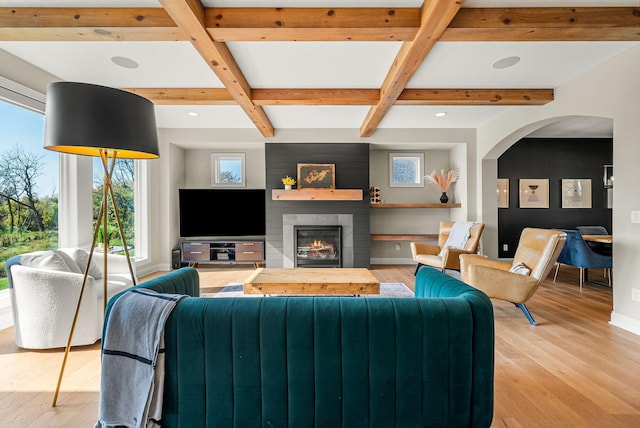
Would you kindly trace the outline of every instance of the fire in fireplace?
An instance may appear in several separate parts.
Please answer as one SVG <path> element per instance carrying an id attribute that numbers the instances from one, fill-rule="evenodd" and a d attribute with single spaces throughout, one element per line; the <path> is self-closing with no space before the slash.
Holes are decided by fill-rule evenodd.
<path id="1" fill-rule="evenodd" d="M 295 267 L 341 267 L 341 226 L 294 226 L 295 263 Z"/>

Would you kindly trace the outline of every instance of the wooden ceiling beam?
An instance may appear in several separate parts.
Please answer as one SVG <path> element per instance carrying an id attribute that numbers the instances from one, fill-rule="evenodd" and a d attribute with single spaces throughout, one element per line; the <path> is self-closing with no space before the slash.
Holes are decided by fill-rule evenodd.
<path id="1" fill-rule="evenodd" d="M 252 93 L 254 102 L 259 105 L 374 105 L 379 100 L 379 90 L 375 89 L 254 89 Z"/>
<path id="2" fill-rule="evenodd" d="M 0 12 L 0 40 L 5 41 L 174 41 L 187 40 L 186 36 L 176 25 L 163 8 L 46 8 L 24 7 L 1 7 Z"/>
<path id="3" fill-rule="evenodd" d="M 421 9 L 415 8 L 204 8 L 204 24 L 212 38 L 216 41 L 408 41 L 414 39 L 420 27 Z M 440 41 L 640 41 L 640 7 L 542 7 L 538 8 L 461 8 L 441 37 Z M 0 41 L 172 41 L 189 40 L 163 8 L 62 8 L 0 7 Z"/>
<path id="4" fill-rule="evenodd" d="M 544 105 L 554 100 L 554 89 L 519 89 L 515 88 L 513 89 L 405 89 L 400 95 L 396 101 L 395 105 L 447 105 L 470 106 L 507 105 Z"/>
<path id="5" fill-rule="evenodd" d="M 404 89 L 396 101 L 394 105 L 468 105 L 472 106 L 485 105 L 542 105 L 552 101 L 554 97 L 554 89 Z M 252 102 L 258 106 L 272 105 L 376 105 L 379 101 L 380 90 L 374 89 L 312 89 L 283 88 L 279 89 L 252 89 Z M 229 92 L 223 88 L 121 88 L 147 98 L 157 105 L 233 105 L 237 104 Z"/>
<path id="6" fill-rule="evenodd" d="M 139 95 L 150 100 L 156 105 L 236 105 L 238 104 L 227 89 L 221 88 L 120 88 Z"/>
<path id="7" fill-rule="evenodd" d="M 205 17 L 204 8 L 199 0 L 159 0 L 162 5 L 174 21 L 188 36 L 192 44 L 215 73 L 228 91 L 253 122 L 264 137 L 274 137 L 273 126 L 263 109 L 252 102 L 251 97 L 251 89 L 243 74 L 234 59 L 225 43 L 212 41 L 204 25 Z"/>
<path id="8" fill-rule="evenodd" d="M 205 13 L 207 30 L 215 41 L 318 41 L 402 41 L 413 40 L 420 25 L 420 8 L 208 8 Z"/>
<path id="9" fill-rule="evenodd" d="M 640 40 L 640 7 L 537 7 L 535 8 L 464 8 L 460 10 L 442 36 L 440 41 L 636 41 Z"/>
<path id="10" fill-rule="evenodd" d="M 410 42 L 404 42 L 391 67 L 382 85 L 380 92 L 380 101 L 370 109 L 360 129 L 360 136 L 365 137 L 371 136 L 376 129 L 380 122 L 402 92 L 413 75 L 461 7 L 463 0 L 452 1 L 448 0 L 426 0 L 422 8 L 421 26 L 414 40 Z"/>

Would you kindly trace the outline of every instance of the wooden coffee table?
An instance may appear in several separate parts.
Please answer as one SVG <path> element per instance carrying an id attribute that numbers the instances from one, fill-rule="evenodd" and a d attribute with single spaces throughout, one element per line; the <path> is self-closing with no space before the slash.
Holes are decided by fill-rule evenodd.
<path id="1" fill-rule="evenodd" d="M 380 283 L 372 273 L 367 268 L 258 268 L 244 283 L 244 294 L 300 295 L 347 295 L 380 294 Z"/>

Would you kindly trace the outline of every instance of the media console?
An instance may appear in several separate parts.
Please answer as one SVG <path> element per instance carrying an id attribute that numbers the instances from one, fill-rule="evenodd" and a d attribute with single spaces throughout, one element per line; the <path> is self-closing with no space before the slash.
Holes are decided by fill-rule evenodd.
<path id="1" fill-rule="evenodd" d="M 182 251 L 182 262 L 186 264 L 193 265 L 200 263 L 252 263 L 256 265 L 264 263 L 264 241 L 260 240 L 194 240 L 192 241 L 183 241 L 181 245 Z"/>

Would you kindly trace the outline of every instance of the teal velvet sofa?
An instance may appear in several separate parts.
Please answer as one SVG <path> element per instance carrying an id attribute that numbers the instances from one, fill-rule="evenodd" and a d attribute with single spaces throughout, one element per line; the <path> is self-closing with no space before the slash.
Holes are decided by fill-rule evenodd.
<path id="1" fill-rule="evenodd" d="M 190 428 L 203 427 L 349 427 L 490 427 L 493 415 L 494 349 L 494 321 L 492 304 L 485 294 L 430 267 L 422 267 L 416 276 L 415 298 L 320 297 L 199 298 L 198 272 L 192 268 L 186 267 L 140 284 L 137 288 L 149 288 L 162 293 L 189 294 L 173 310 L 165 326 L 166 361 L 162 426 Z"/>

